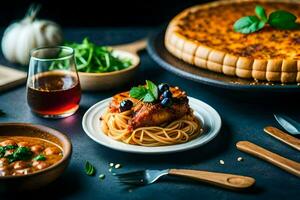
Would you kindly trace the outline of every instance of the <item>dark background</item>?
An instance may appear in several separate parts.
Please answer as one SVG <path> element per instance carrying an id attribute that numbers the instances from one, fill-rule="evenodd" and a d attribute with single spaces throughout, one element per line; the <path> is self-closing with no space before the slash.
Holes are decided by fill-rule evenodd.
<path id="1" fill-rule="evenodd" d="M 183 9 L 193 5 L 210 1 L 208 0 L 97 0 L 93 1 L 89 0 L 76 0 L 71 1 L 57 0 L 42 0 L 38 1 L 18 0 L 6 0 L 1 2 L 0 11 L 0 26 L 6 26 L 13 21 L 18 19 L 22 19 L 31 3 L 38 3 L 42 5 L 42 7 L 38 16 L 40 18 L 53 20 L 64 27 L 113 27 L 120 26 L 124 27 L 129 26 L 157 26 L 166 23 L 174 16 Z"/>

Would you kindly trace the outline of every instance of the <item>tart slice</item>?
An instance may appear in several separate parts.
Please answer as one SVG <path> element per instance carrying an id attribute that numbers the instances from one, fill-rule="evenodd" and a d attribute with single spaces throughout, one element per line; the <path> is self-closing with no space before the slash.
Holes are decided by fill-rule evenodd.
<path id="1" fill-rule="evenodd" d="M 240 17 L 252 15 L 256 5 L 260 5 L 266 9 L 267 13 L 277 10 L 286 10 L 298 16 L 298 22 L 300 22 L 300 2 L 282 0 L 278 1 L 266 0 L 262 1 L 256 0 L 234 0 L 232 1 L 220 1 L 196 6 L 186 9 L 175 17 L 170 23 L 167 29 L 165 37 L 165 45 L 169 52 L 178 58 L 183 60 L 198 67 L 228 75 L 244 78 L 252 78 L 258 80 L 288 83 L 300 82 L 300 30 L 281 30 L 273 28 L 268 25 L 258 32 L 247 34 L 238 33 L 233 30 L 233 25 Z"/>

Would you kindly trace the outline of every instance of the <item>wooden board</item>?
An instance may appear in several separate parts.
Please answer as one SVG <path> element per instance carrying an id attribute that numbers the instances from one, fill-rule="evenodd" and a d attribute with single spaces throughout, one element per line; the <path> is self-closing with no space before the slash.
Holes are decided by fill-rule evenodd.
<path id="1" fill-rule="evenodd" d="M 27 75 L 25 72 L 21 71 L 11 68 L 1 65 L 0 66 L 0 92 L 22 84 L 26 82 L 26 79 Z"/>

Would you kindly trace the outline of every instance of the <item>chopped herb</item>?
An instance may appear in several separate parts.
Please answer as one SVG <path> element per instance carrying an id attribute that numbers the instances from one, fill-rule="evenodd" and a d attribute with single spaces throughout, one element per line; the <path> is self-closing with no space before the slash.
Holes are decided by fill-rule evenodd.
<path id="1" fill-rule="evenodd" d="M 6 151 L 4 147 L 1 146 L 0 149 L 0 158 L 1 158 L 5 155 L 5 151 Z"/>
<path id="2" fill-rule="evenodd" d="M 256 16 L 246 16 L 241 18 L 235 22 L 233 27 L 236 32 L 247 34 L 255 32 L 261 29 L 267 24 L 268 24 L 274 28 L 285 30 L 299 29 L 300 25 L 296 22 L 297 18 L 295 15 L 287 11 L 282 10 L 278 10 L 271 13 L 268 17 L 264 8 L 263 7 L 258 5 L 255 9 Z"/>
<path id="3" fill-rule="evenodd" d="M 14 145 L 8 145 L 3 148 L 6 150 L 10 150 L 18 148 L 18 146 Z"/>
<path id="4" fill-rule="evenodd" d="M 142 100 L 145 102 L 149 102 L 147 103 L 153 102 L 158 99 L 158 89 L 157 87 L 152 81 L 146 80 L 146 86 L 142 86 L 134 87 L 130 90 L 130 96 L 137 99 Z"/>
<path id="5" fill-rule="evenodd" d="M 10 163 L 15 161 L 22 160 L 29 160 L 33 154 L 33 152 L 27 147 L 17 147 L 17 149 L 13 152 L 14 153 L 7 156 L 6 157 L 9 161 Z M 9 150 L 11 150 L 10 148 Z"/>
<path id="6" fill-rule="evenodd" d="M 46 157 L 42 154 L 41 154 L 37 155 L 37 156 L 33 158 L 33 160 L 38 161 L 45 161 L 46 159 Z"/>
<path id="7" fill-rule="evenodd" d="M 86 160 L 85 167 L 85 171 L 88 176 L 93 176 L 95 173 L 95 169 L 93 165 L 87 161 Z"/>

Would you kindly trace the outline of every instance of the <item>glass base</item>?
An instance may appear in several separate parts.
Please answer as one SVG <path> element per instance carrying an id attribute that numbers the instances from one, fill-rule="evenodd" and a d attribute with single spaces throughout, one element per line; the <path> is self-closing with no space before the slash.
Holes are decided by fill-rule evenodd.
<path id="1" fill-rule="evenodd" d="M 36 112 L 32 110 L 32 112 L 40 117 L 46 118 L 55 119 L 65 118 L 70 116 L 74 114 L 78 110 L 79 106 L 76 107 L 68 111 L 61 114 L 43 114 Z"/>

